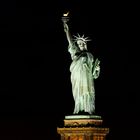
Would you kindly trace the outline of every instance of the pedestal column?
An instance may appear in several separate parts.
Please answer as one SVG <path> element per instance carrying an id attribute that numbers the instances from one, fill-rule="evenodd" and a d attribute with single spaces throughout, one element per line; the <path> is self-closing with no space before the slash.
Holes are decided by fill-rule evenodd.
<path id="1" fill-rule="evenodd" d="M 65 121 L 64 119 L 64 126 L 63 128 L 59 128 L 58 126 L 57 131 L 59 135 L 60 133 L 61 139 L 62 140 L 106 140 L 106 136 L 109 132 L 109 128 L 104 128 L 102 125 L 103 120 L 100 118 L 92 118 L 93 116 L 91 118 L 87 118 L 87 115 L 86 118 L 68 118 L 66 117 Z"/>

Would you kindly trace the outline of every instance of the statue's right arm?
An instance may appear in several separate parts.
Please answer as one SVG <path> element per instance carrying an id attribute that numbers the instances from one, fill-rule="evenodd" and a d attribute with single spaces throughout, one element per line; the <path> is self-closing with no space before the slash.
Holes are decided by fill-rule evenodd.
<path id="1" fill-rule="evenodd" d="M 67 39 L 70 47 L 71 45 L 72 47 L 72 38 L 70 33 L 69 28 L 67 24 L 68 23 L 64 23 L 64 30 L 66 34 Z"/>

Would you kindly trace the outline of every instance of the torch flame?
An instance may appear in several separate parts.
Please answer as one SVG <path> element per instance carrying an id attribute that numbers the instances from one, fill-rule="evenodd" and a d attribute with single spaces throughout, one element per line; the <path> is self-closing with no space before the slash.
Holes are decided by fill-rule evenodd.
<path id="1" fill-rule="evenodd" d="M 69 10 L 67 13 L 63 14 L 63 16 L 68 16 L 69 12 Z"/>

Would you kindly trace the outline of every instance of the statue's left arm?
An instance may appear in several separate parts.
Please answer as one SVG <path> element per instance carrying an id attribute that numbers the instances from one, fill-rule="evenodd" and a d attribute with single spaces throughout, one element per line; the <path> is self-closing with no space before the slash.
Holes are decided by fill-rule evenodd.
<path id="1" fill-rule="evenodd" d="M 100 73 L 100 61 L 97 59 L 96 59 L 93 66 L 93 78 L 96 79 L 99 77 Z"/>

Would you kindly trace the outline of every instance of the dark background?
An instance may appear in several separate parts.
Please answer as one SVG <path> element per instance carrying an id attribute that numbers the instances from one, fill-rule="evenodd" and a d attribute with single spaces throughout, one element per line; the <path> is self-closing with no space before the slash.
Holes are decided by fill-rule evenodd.
<path id="1" fill-rule="evenodd" d="M 97 57 L 101 60 L 101 76 L 95 81 L 96 97 L 96 114 L 103 117 L 105 126 L 110 128 L 110 132 L 106 140 L 130 139 L 136 137 L 138 130 L 139 109 L 138 104 L 139 100 L 138 95 L 138 85 L 136 81 L 138 76 L 138 56 L 134 43 L 132 46 L 129 44 L 132 39 L 131 31 L 135 27 L 129 22 L 131 21 L 129 12 L 127 8 L 127 4 L 124 5 L 118 2 L 111 2 L 79 1 L 81 0 L 67 2 L 65 1 L 34 1 L 32 2 L 28 1 L 18 2 L 14 0 L 5 0 L 4 2 L 0 2 L 0 31 L 1 35 L 0 40 L 0 67 L 1 71 L 0 78 L 1 83 L 0 86 L 0 139 L 5 140 L 13 139 L 16 140 L 35 140 L 39 139 L 44 140 L 48 139 L 53 140 L 58 140 L 61 138 L 57 134 L 57 128 L 62 126 L 65 115 L 72 114 L 74 105 L 71 89 L 69 66 L 71 62 L 70 56 L 66 49 L 68 44 L 63 29 L 61 18 L 64 12 L 68 10 L 70 11 L 70 19 L 69 23 L 72 34 L 85 34 L 85 36 L 89 36 L 92 41 L 88 43 L 88 49 Z"/>

